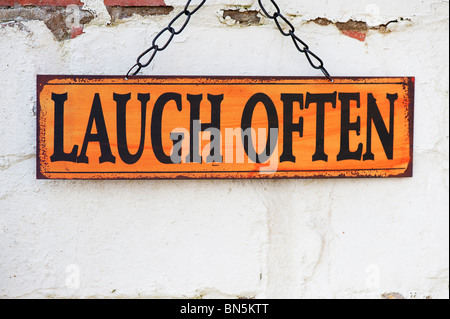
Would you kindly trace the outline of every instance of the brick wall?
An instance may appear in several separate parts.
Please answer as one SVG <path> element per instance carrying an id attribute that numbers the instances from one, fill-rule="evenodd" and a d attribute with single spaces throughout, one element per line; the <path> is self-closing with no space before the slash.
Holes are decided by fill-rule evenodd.
<path id="1" fill-rule="evenodd" d="M 75 0 L 0 0 L 0 6 L 13 6 L 17 5 L 26 6 L 66 6 L 72 4 L 82 5 L 81 1 Z"/>
<path id="2" fill-rule="evenodd" d="M 72 39 L 84 33 L 85 25 L 93 20 L 96 13 L 90 8 L 83 9 L 83 3 L 79 0 L 0 0 L 0 23 L 19 20 L 21 21 L 38 20 L 43 21 L 58 41 Z M 111 22 L 130 17 L 134 14 L 143 16 L 168 14 L 172 9 L 172 7 L 166 6 L 163 0 L 104 0 L 105 7 L 108 12 Z M 69 22 L 75 14 L 74 9 L 68 6 L 75 5 L 79 7 L 76 17 L 79 21 L 71 26 Z"/>
<path id="3" fill-rule="evenodd" d="M 12 6 L 16 5 L 29 6 L 66 6 L 72 4 L 82 5 L 82 2 L 78 0 L 0 0 L 0 6 Z M 105 0 L 104 2 L 106 6 L 165 6 L 164 0 Z"/>

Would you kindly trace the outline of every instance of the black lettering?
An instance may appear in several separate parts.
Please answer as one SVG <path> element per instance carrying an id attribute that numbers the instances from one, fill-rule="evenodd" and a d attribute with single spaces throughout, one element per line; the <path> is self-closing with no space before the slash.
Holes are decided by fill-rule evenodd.
<path id="1" fill-rule="evenodd" d="M 303 117 L 299 117 L 298 123 L 293 123 L 293 112 L 294 102 L 299 102 L 299 107 L 302 111 L 304 109 L 303 98 L 304 98 L 303 94 L 281 94 L 281 99 L 284 103 L 283 106 L 284 110 L 283 129 L 283 152 L 280 158 L 280 163 L 287 162 L 296 162 L 296 158 L 293 154 L 293 132 L 298 132 L 300 137 L 303 137 L 304 120 Z"/>
<path id="2" fill-rule="evenodd" d="M 324 151 L 325 125 L 325 103 L 331 103 L 333 108 L 336 108 L 336 102 L 337 92 L 329 94 L 315 94 L 307 93 L 306 98 L 305 108 L 308 109 L 310 104 L 316 104 L 317 108 L 316 117 L 316 149 L 315 153 L 312 158 L 313 161 L 328 161 L 328 155 Z"/>
<path id="3" fill-rule="evenodd" d="M 90 142 L 99 142 L 100 149 L 101 151 L 101 155 L 99 159 L 99 163 L 110 162 L 115 164 L 115 158 L 112 154 L 103 113 L 99 94 L 97 92 L 94 97 L 93 103 L 87 127 L 82 148 L 81 152 L 77 159 L 77 163 L 88 163 L 89 161 L 87 155 L 86 157 L 87 148 Z M 92 129 L 94 121 L 95 121 L 97 132 L 96 134 L 92 134 Z"/>
<path id="4" fill-rule="evenodd" d="M 114 93 L 113 98 L 117 105 L 116 120 L 117 118 L 117 139 L 119 155 L 123 162 L 127 164 L 133 164 L 137 162 L 141 157 L 144 149 L 145 137 L 146 116 L 147 104 L 150 99 L 150 94 L 138 94 L 138 99 L 141 103 L 141 131 L 140 142 L 139 147 L 137 152 L 133 155 L 129 152 L 127 140 L 126 123 L 126 107 L 127 103 L 131 98 L 131 94 L 118 94 Z"/>
<path id="5" fill-rule="evenodd" d="M 68 97 L 67 93 L 62 94 L 58 94 L 52 93 L 52 99 L 55 103 L 54 130 L 54 152 L 50 158 L 51 162 L 65 161 L 70 162 L 77 162 L 77 157 L 78 147 L 79 146 L 75 145 L 70 153 L 65 153 L 64 150 L 64 104 Z"/>
<path id="6" fill-rule="evenodd" d="M 363 148 L 363 144 L 361 142 L 358 146 L 357 151 L 354 152 L 350 151 L 350 131 L 356 131 L 357 135 L 360 136 L 361 130 L 361 119 L 358 115 L 356 122 L 350 122 L 350 102 L 355 100 L 358 108 L 360 108 L 360 93 L 339 93 L 339 99 L 341 102 L 341 124 L 340 147 L 340 151 L 337 157 L 337 161 L 350 160 L 361 160 Z"/>
<path id="7" fill-rule="evenodd" d="M 250 134 L 243 134 L 242 139 L 245 152 L 254 163 L 264 163 L 269 160 L 276 146 L 277 142 L 271 141 L 272 132 L 276 130 L 276 138 L 277 140 L 279 126 L 276 108 L 270 97 L 263 93 L 257 93 L 249 99 L 244 109 L 241 122 L 241 128 L 243 132 L 250 132 Z M 266 109 L 269 125 L 266 145 L 264 151 L 258 155 L 251 140 L 251 126 L 253 115 L 255 108 L 258 103 L 262 103 Z"/>
<path id="8" fill-rule="evenodd" d="M 386 155 L 388 159 L 393 160 L 394 136 L 394 110 L 395 102 L 398 98 L 398 94 L 387 94 L 387 98 L 390 102 L 390 109 L 389 132 L 388 131 L 382 117 L 373 94 L 369 93 L 368 96 L 367 129 L 367 150 L 363 157 L 364 161 L 369 160 L 374 160 L 375 158 L 372 152 L 372 122 L 374 124 L 381 141 L 383 147 Z"/>
<path id="9" fill-rule="evenodd" d="M 187 99 L 190 103 L 191 108 L 190 119 L 190 152 L 185 162 L 196 163 L 202 163 L 202 158 L 200 154 L 200 150 L 199 135 L 201 131 L 206 131 L 209 129 L 216 129 L 220 131 L 220 126 L 221 102 L 223 101 L 224 95 L 214 95 L 208 94 L 208 99 L 211 105 L 211 123 L 201 123 L 200 121 L 200 105 L 203 98 L 203 94 L 195 95 L 188 94 Z M 223 156 L 215 154 L 215 148 L 212 148 L 210 154 L 207 158 L 207 162 L 223 162 Z M 211 145 L 213 145 L 214 141 L 216 134 L 211 134 Z"/>
<path id="10" fill-rule="evenodd" d="M 163 149 L 161 132 L 162 130 L 162 116 L 165 105 L 171 101 L 175 101 L 178 111 L 182 111 L 182 98 L 180 94 L 176 93 L 163 93 L 157 100 L 154 107 L 152 116 L 151 127 L 151 138 L 153 150 L 156 157 L 161 163 L 166 164 L 174 164 L 170 156 L 166 155 Z"/>

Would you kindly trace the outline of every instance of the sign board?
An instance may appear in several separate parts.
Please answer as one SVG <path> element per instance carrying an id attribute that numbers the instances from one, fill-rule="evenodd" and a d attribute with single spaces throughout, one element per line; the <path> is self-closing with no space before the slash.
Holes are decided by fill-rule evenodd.
<path id="1" fill-rule="evenodd" d="M 414 78 L 336 78 L 333 83 L 323 78 L 273 77 L 133 77 L 127 80 L 122 77 L 106 76 L 58 76 L 40 75 L 37 80 L 37 177 L 51 179 L 207 179 L 367 177 L 412 177 Z"/>

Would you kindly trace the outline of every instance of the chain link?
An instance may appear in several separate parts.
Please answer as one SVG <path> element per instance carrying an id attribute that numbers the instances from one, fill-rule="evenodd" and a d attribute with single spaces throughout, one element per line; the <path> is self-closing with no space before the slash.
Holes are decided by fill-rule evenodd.
<path id="1" fill-rule="evenodd" d="M 148 66 L 154 59 L 157 53 L 166 49 L 174 38 L 174 36 L 179 34 L 185 29 L 189 22 L 192 15 L 194 14 L 205 4 L 206 0 L 202 0 L 193 10 L 189 10 L 192 0 L 188 0 L 186 5 L 183 11 L 176 15 L 174 19 L 169 23 L 167 27 L 160 31 L 152 41 L 152 46 L 146 50 L 140 55 L 138 57 L 135 65 L 132 66 L 124 78 L 128 79 L 132 75 L 137 75 L 141 69 Z M 185 21 L 181 25 L 178 30 L 174 26 L 174 24 L 179 21 Z M 167 36 L 164 42 L 164 36 Z"/>
<path id="2" fill-rule="evenodd" d="M 299 52 L 304 53 L 310 65 L 315 69 L 321 70 L 324 75 L 332 82 L 334 82 L 329 73 L 326 69 L 322 60 L 314 53 L 310 50 L 308 45 L 295 34 L 295 28 L 291 22 L 281 13 L 281 10 L 277 3 L 273 0 L 269 0 L 272 5 L 272 9 L 273 13 L 271 15 L 264 5 L 263 6 L 262 0 L 258 0 L 259 5 L 267 18 L 274 20 L 277 27 L 283 36 L 290 36 L 294 42 L 295 46 Z"/>
<path id="3" fill-rule="evenodd" d="M 192 15 L 194 14 L 205 4 L 206 0 L 201 1 L 192 11 L 189 10 L 192 0 L 188 0 L 186 5 L 183 11 L 176 15 L 174 19 L 162 30 L 155 37 L 152 42 L 152 46 L 142 53 L 137 59 L 136 63 L 128 72 L 125 77 L 127 80 L 130 75 L 137 75 L 141 69 L 148 66 L 154 59 L 157 53 L 166 49 L 174 38 L 174 36 L 179 34 L 185 29 L 189 22 Z M 277 27 L 283 36 L 291 37 L 297 50 L 305 55 L 311 66 L 315 69 L 321 70 L 324 75 L 332 82 L 334 82 L 327 70 L 325 69 L 323 61 L 314 53 L 310 50 L 308 45 L 300 38 L 295 33 L 295 28 L 291 22 L 281 13 L 281 10 L 275 0 L 269 0 L 272 5 L 272 15 L 263 4 L 262 0 L 258 0 L 259 5 L 265 16 L 274 21 Z M 178 30 L 173 25 L 180 20 L 184 17 L 184 22 Z M 167 33 L 167 37 L 165 41 L 160 40 Z M 159 40 L 163 43 L 158 43 Z"/>

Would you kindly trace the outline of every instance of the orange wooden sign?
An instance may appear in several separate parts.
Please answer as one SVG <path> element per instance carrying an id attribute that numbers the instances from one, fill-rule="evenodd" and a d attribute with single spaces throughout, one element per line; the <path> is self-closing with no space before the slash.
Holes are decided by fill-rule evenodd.
<path id="1" fill-rule="evenodd" d="M 368 177 L 412 177 L 414 78 L 338 78 L 332 83 L 322 78 L 264 77 L 133 77 L 127 80 L 121 77 L 105 76 L 41 76 L 37 80 L 37 177 L 53 179 L 126 179 L 281 178 Z"/>

